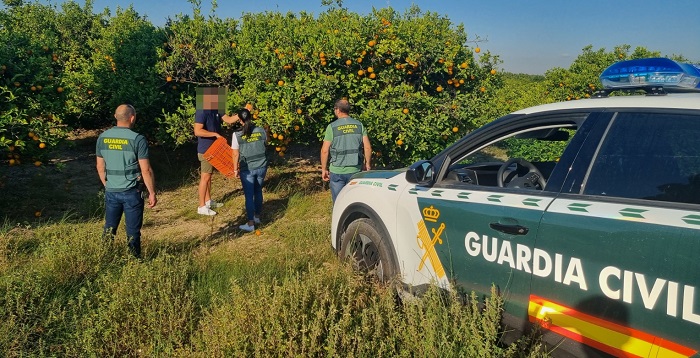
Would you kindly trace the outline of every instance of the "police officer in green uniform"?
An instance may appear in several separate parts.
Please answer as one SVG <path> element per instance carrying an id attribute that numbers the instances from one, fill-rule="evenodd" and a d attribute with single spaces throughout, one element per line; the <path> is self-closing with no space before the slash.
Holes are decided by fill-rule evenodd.
<path id="1" fill-rule="evenodd" d="M 134 107 L 127 104 L 122 104 L 115 110 L 116 125 L 101 134 L 98 138 L 96 146 L 96 165 L 98 174 L 105 188 L 105 223 L 103 237 L 113 237 L 124 213 L 128 247 L 133 256 L 141 258 L 141 229 L 143 221 L 144 201 L 140 184 L 144 183 L 148 193 L 148 208 L 154 207 L 157 202 L 154 185 L 154 176 L 148 156 L 148 145 L 145 137 L 131 129 L 135 123 L 136 115 Z"/>
<path id="2" fill-rule="evenodd" d="M 339 192 L 350 180 L 352 175 L 363 170 L 370 170 L 371 148 L 366 129 L 361 122 L 349 116 L 350 105 L 347 100 L 342 99 L 335 102 L 334 112 L 338 119 L 327 126 L 321 152 L 322 179 L 330 182 L 330 187 L 333 203 L 335 201 Z M 330 167 L 328 166 L 330 156 Z"/>
<path id="3" fill-rule="evenodd" d="M 232 142 L 234 170 L 234 175 L 240 175 L 245 198 L 245 204 L 248 222 L 238 227 L 245 231 L 251 231 L 255 230 L 255 224 L 260 224 L 260 216 L 262 211 L 263 197 L 262 188 L 267 169 L 268 162 L 266 152 L 267 135 L 263 128 L 255 126 L 252 121 L 252 117 L 248 109 L 243 108 L 239 111 L 237 116 L 242 125 L 242 130 L 235 133 L 232 137 Z"/>

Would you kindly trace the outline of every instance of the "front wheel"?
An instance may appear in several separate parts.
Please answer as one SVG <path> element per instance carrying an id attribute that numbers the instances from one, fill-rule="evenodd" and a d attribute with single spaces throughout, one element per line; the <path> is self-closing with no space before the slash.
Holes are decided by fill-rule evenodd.
<path id="1" fill-rule="evenodd" d="M 340 258 L 346 261 L 350 261 L 355 269 L 361 272 L 375 277 L 381 282 L 388 282 L 397 275 L 396 262 L 390 241 L 381 234 L 382 230 L 378 229 L 376 225 L 371 219 L 366 218 L 362 218 L 354 221 L 348 226 L 342 236 L 341 249 L 339 253 Z"/>

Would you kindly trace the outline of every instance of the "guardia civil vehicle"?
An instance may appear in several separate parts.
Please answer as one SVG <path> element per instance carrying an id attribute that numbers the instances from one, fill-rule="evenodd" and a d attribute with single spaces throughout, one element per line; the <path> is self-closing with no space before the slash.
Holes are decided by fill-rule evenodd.
<path id="1" fill-rule="evenodd" d="M 340 193 L 333 207 L 331 244 L 342 258 L 351 260 L 357 268 L 371 272 L 383 280 L 396 278 L 409 288 L 436 284 L 451 290 L 458 287 L 487 297 L 493 285 L 506 302 L 503 323 L 516 334 L 541 325 L 544 339 L 553 349 L 554 356 L 699 357 L 700 341 L 700 67 L 659 58 L 617 62 L 605 70 L 600 78 L 605 90 L 595 98 L 536 106 L 506 115 L 469 134 L 430 160 L 420 161 L 403 170 L 359 172 Z M 645 90 L 646 94 L 616 95 L 616 89 Z"/>

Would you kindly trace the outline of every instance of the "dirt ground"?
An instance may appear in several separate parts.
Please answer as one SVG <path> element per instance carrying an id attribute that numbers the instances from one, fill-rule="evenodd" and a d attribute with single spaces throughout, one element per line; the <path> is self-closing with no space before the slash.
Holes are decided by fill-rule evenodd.
<path id="1" fill-rule="evenodd" d="M 74 132 L 63 145 L 52 153 L 53 159 L 46 165 L 39 167 L 25 165 L 3 168 L 0 172 L 0 217 L 4 218 L 6 225 L 38 225 L 42 223 L 61 220 L 78 221 L 102 220 L 103 189 L 95 169 L 95 143 L 100 130 Z M 158 203 L 154 209 L 146 209 L 143 232 L 144 236 L 171 237 L 184 242 L 228 235 L 240 231 L 237 227 L 245 221 L 244 202 L 239 178 L 229 179 L 218 173 L 214 175 L 212 185 L 213 199 L 224 204 L 216 216 L 207 217 L 196 214 L 198 174 L 199 163 L 196 154 L 196 147 L 192 144 L 172 150 L 159 146 L 150 146 L 150 159 L 155 172 Z M 327 191 L 328 185 L 321 181 L 318 154 L 321 147 L 305 146 L 290 146 L 284 159 L 273 155 L 265 186 L 265 212 L 262 219 L 268 222 L 283 214 L 289 196 L 296 192 L 310 192 Z"/>

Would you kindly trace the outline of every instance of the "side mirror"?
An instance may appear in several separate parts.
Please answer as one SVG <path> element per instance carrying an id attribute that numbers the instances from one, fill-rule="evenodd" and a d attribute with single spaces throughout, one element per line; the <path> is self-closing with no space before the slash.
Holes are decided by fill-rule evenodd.
<path id="1" fill-rule="evenodd" d="M 406 173 L 406 181 L 412 184 L 423 185 L 430 185 L 434 180 L 434 167 L 431 161 L 424 160 L 415 163 L 409 167 Z"/>

